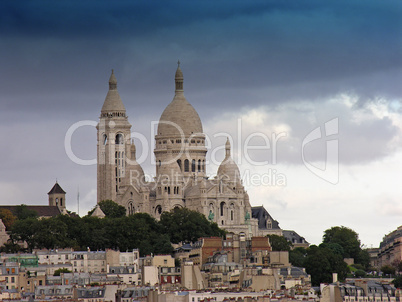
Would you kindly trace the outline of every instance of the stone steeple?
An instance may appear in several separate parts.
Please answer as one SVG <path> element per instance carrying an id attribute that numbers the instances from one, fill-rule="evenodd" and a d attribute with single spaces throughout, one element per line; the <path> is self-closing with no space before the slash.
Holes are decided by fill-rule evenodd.
<path id="1" fill-rule="evenodd" d="M 124 117 L 125 117 L 126 111 L 126 110 L 118 92 L 117 87 L 117 80 L 115 76 L 113 69 L 109 80 L 109 90 L 106 97 L 103 105 L 101 111 L 101 117 L 111 116 Z"/>
<path id="2" fill-rule="evenodd" d="M 128 166 L 126 159 L 131 157 L 131 125 L 128 121 L 126 114 L 126 110 L 121 99 L 117 89 L 117 81 L 113 69 L 109 81 L 109 88 L 101 112 L 100 120 L 97 126 L 98 134 L 98 146 L 97 151 L 98 167 L 98 182 L 97 186 L 98 192 L 98 202 L 109 199 L 115 201 L 118 193 L 119 187 L 127 183 L 125 179 Z"/>

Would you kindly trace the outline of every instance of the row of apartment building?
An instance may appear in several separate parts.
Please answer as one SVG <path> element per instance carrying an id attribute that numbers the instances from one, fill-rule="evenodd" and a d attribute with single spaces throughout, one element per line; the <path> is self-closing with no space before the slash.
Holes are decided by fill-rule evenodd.
<path id="1" fill-rule="evenodd" d="M 303 269 L 293 268 L 289 265 L 287 252 L 272 252 L 269 242 L 268 237 L 255 237 L 248 239 L 238 235 L 229 234 L 224 238 L 213 237 L 209 238 L 202 238 L 192 245 L 185 244 L 176 247 L 176 259 L 169 255 L 150 255 L 140 258 L 138 249 L 128 252 L 121 252 L 112 250 L 100 251 L 74 251 L 70 249 L 58 250 L 37 250 L 30 254 L 0 254 L 0 287 L 2 291 L 28 293 L 46 297 L 51 296 L 61 296 L 68 298 L 73 295 L 74 289 L 95 284 L 104 285 L 108 284 L 119 285 L 120 287 L 157 286 L 162 289 L 179 289 L 183 288 L 201 290 L 208 288 L 248 288 L 254 290 L 278 289 L 282 287 L 291 287 L 297 284 L 304 286 L 309 284 L 310 278 Z M 60 276 L 54 274 L 61 271 Z"/>

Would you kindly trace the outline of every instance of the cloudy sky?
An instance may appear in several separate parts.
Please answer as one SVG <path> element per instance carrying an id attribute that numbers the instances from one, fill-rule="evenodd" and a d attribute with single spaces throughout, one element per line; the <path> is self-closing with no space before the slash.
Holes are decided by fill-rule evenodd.
<path id="1" fill-rule="evenodd" d="M 115 70 L 119 91 L 129 116 L 139 156 L 143 155 L 142 167 L 149 176 L 155 174 L 152 162 L 153 126 L 174 95 L 174 75 L 179 58 L 184 76 L 185 96 L 198 112 L 210 144 L 208 174 L 213 177 L 223 156 L 222 147 L 228 135 L 233 143 L 233 155 L 239 165 L 252 205 L 264 205 L 283 229 L 294 229 L 312 243 L 320 243 L 324 229 L 341 224 L 354 229 L 366 246 L 378 246 L 383 236 L 402 224 L 401 176 L 402 166 L 402 1 L 243 1 L 221 1 L 0 1 L 0 203 L 5 204 L 47 204 L 47 193 L 57 179 L 67 194 L 68 209 L 77 212 L 77 192 L 80 196 L 79 214 L 84 214 L 96 204 L 96 166 L 78 164 L 67 155 L 65 144 L 66 134 L 73 124 L 81 123 L 71 138 L 71 149 L 76 157 L 89 164 L 96 156 L 96 130 L 92 125 L 97 122 L 107 90 L 111 68 Z"/>

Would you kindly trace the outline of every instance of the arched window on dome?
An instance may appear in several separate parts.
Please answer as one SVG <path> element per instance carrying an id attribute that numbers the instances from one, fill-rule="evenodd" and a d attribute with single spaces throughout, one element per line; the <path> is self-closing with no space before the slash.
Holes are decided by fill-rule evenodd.
<path id="1" fill-rule="evenodd" d="M 199 158 L 198 163 L 198 172 L 201 172 L 201 161 Z"/>
<path id="2" fill-rule="evenodd" d="M 195 160 L 193 158 L 192 163 L 192 164 L 191 168 L 192 172 L 196 172 L 195 169 L 196 171 L 195 167 L 196 168 Z"/>
<path id="3" fill-rule="evenodd" d="M 184 172 L 189 172 L 189 161 L 187 158 L 184 162 Z"/>
<path id="4" fill-rule="evenodd" d="M 205 172 L 205 160 L 203 160 L 202 163 L 202 172 Z"/>

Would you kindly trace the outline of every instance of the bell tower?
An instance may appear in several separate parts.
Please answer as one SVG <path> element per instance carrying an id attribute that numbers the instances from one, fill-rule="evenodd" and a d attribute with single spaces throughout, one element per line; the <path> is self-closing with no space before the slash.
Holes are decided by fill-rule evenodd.
<path id="1" fill-rule="evenodd" d="M 66 207 L 66 201 L 65 197 L 66 193 L 61 187 L 58 183 L 57 180 L 55 184 L 52 188 L 48 193 L 49 205 L 50 206 L 58 206 L 60 210 L 67 208 Z"/>
<path id="2" fill-rule="evenodd" d="M 131 149 L 131 125 L 128 121 L 126 114 L 126 110 L 120 97 L 117 88 L 117 81 L 113 69 L 109 81 L 109 89 L 101 110 L 100 120 L 97 126 L 97 202 L 108 199 L 117 202 L 116 197 L 120 187 L 124 184 L 124 179 L 126 175 L 126 158 Z"/>

